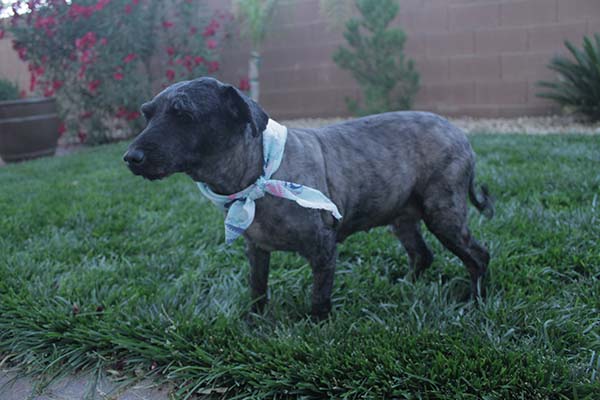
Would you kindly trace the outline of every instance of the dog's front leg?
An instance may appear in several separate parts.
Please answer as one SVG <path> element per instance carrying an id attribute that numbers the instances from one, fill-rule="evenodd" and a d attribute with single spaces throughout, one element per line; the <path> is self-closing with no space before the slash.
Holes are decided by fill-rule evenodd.
<path id="1" fill-rule="evenodd" d="M 313 255 L 309 259 L 312 268 L 313 276 L 312 301 L 312 308 L 311 315 L 314 320 L 319 321 L 325 319 L 331 310 L 331 297 L 334 278 L 335 268 L 337 253 L 335 242 L 333 244 L 324 248 L 319 249 L 317 254 Z"/>
<path id="2" fill-rule="evenodd" d="M 268 252 L 259 248 L 253 243 L 250 240 L 246 239 L 246 252 L 250 266 L 249 281 L 251 292 L 251 297 L 253 302 L 252 311 L 261 313 L 268 302 L 268 280 L 270 257 L 270 252 Z"/>

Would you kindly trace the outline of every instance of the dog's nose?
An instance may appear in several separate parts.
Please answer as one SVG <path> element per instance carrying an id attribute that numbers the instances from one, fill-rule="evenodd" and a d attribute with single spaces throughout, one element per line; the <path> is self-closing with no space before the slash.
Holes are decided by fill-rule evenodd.
<path id="1" fill-rule="evenodd" d="M 133 149 L 135 150 L 130 150 L 126 152 L 123 158 L 125 162 L 132 164 L 140 164 L 142 163 L 144 159 L 144 155 L 143 151 L 138 149 Z"/>

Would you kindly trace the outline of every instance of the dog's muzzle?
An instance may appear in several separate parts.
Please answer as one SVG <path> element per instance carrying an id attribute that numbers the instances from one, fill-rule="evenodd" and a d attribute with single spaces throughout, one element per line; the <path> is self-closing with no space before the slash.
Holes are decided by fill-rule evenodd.
<path id="1" fill-rule="evenodd" d="M 138 149 L 132 149 L 130 150 L 129 150 L 125 153 L 123 158 L 125 162 L 129 165 L 134 165 L 138 166 L 142 164 L 144 162 L 145 156 L 143 151 Z"/>

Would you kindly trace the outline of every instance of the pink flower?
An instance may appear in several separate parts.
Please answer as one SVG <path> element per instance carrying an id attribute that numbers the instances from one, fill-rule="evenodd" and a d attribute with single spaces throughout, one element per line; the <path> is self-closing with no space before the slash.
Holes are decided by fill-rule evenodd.
<path id="1" fill-rule="evenodd" d="M 45 18 L 43 17 L 38 17 L 35 22 L 34 27 L 38 29 L 44 28 L 47 29 L 51 27 L 56 24 L 56 19 L 52 16 L 50 16 Z"/>
<path id="2" fill-rule="evenodd" d="M 99 0 L 94 7 L 96 11 L 101 11 L 105 6 L 109 4 L 111 0 Z"/>
<path id="3" fill-rule="evenodd" d="M 69 8 L 68 14 L 70 18 L 76 19 L 80 16 L 85 18 L 89 18 L 95 11 L 101 10 L 104 6 L 98 7 L 98 3 L 96 6 L 83 6 L 76 4 L 72 4 Z"/>
<path id="4" fill-rule="evenodd" d="M 220 26 L 220 24 L 217 20 L 213 18 L 210 22 L 209 25 L 206 26 L 204 31 L 203 34 L 204 37 L 214 36 L 217 30 Z"/>
<path id="5" fill-rule="evenodd" d="M 195 56 L 197 57 L 194 57 L 194 61 L 195 65 L 199 65 L 200 64 L 204 61 L 203 57 L 199 56 Z"/>
<path id="6" fill-rule="evenodd" d="M 133 4 L 136 5 L 138 5 L 139 4 L 139 0 L 133 0 Z"/>
<path id="7" fill-rule="evenodd" d="M 192 70 L 192 68 L 194 63 L 191 55 L 186 55 L 183 60 L 183 63 L 184 65 L 190 73 Z"/>
<path id="8" fill-rule="evenodd" d="M 101 81 L 99 80 L 94 80 L 88 83 L 88 89 L 91 93 L 95 93 L 97 89 L 100 85 Z"/>
<path id="9" fill-rule="evenodd" d="M 37 65 L 33 64 L 29 64 L 28 67 L 28 68 L 32 75 L 39 76 L 43 75 L 45 71 L 45 68 L 42 66 Z"/>
<path id="10" fill-rule="evenodd" d="M 168 69 L 166 72 L 166 76 L 169 81 L 173 81 L 175 77 L 175 71 L 171 69 Z"/>
<path id="11" fill-rule="evenodd" d="M 101 38 L 99 42 L 100 42 L 101 45 L 106 45 L 107 43 L 107 39 L 105 38 Z"/>
<path id="12" fill-rule="evenodd" d="M 128 63 L 132 61 L 136 58 L 136 54 L 135 53 L 131 53 L 127 55 L 123 60 L 124 63 Z"/>
<path id="13" fill-rule="evenodd" d="M 141 114 L 137 111 L 128 111 L 124 106 L 120 106 L 115 114 L 116 118 L 124 118 L 129 121 L 134 120 L 140 117 Z"/>
<path id="14" fill-rule="evenodd" d="M 92 111 L 88 111 L 86 112 L 82 112 L 84 113 L 80 114 L 80 118 L 82 119 L 86 119 L 90 118 L 93 114 L 93 112 Z"/>
<path id="15" fill-rule="evenodd" d="M 31 73 L 30 76 L 30 89 L 29 87 L 30 92 L 32 92 L 34 91 L 37 84 L 37 76 L 33 73 Z"/>
<path id="16" fill-rule="evenodd" d="M 219 62 L 217 61 L 211 61 L 207 63 L 208 68 L 208 72 L 210 73 L 215 72 L 219 69 Z"/>
<path id="17" fill-rule="evenodd" d="M 91 52 L 88 50 L 86 50 L 81 53 L 80 60 L 83 63 L 89 63 L 91 59 Z"/>
<path id="18" fill-rule="evenodd" d="M 19 47 L 17 50 L 19 58 L 24 61 L 27 59 L 27 52 L 26 48 L 22 47 Z"/>
<path id="19" fill-rule="evenodd" d="M 117 118 L 121 118 L 125 117 L 128 113 L 128 111 L 124 108 L 126 107 L 120 106 L 115 114 L 115 115 Z"/>
<path id="20" fill-rule="evenodd" d="M 241 77 L 238 87 L 241 91 L 248 91 L 250 88 L 249 79 L 246 77 L 242 78 Z"/>
<path id="21" fill-rule="evenodd" d="M 192 35 L 196 34 L 198 30 L 197 27 L 192 26 L 189 31 L 190 35 Z"/>
<path id="22" fill-rule="evenodd" d="M 209 39 L 206 41 L 206 45 L 208 49 L 215 49 L 217 46 L 217 42 L 213 39 Z"/>
<path id="23" fill-rule="evenodd" d="M 5 35 L 5 30 L 1 29 L 0 30 L 0 39 L 3 39 Z"/>
<path id="24" fill-rule="evenodd" d="M 132 10 L 132 5 L 128 4 L 127 4 L 124 9 L 124 12 L 127 14 L 131 14 Z"/>
<path id="25" fill-rule="evenodd" d="M 61 122 L 58 129 L 59 137 L 63 136 L 63 135 L 66 131 L 66 127 L 64 122 Z"/>
<path id="26" fill-rule="evenodd" d="M 170 46 L 171 47 L 167 47 L 166 51 L 169 56 L 173 56 L 175 54 L 175 50 L 174 47 Z"/>
<path id="27" fill-rule="evenodd" d="M 167 29 L 171 28 L 174 24 L 172 22 L 168 21 L 163 21 L 162 25 L 164 29 Z"/>
<path id="28" fill-rule="evenodd" d="M 79 130 L 81 131 L 78 131 L 77 135 L 81 143 L 85 142 L 86 138 L 87 138 L 87 134 L 83 131 Z"/>
<path id="29" fill-rule="evenodd" d="M 121 81 L 124 77 L 123 73 L 119 72 L 115 72 L 113 76 L 115 80 Z"/>
<path id="30" fill-rule="evenodd" d="M 97 37 L 95 33 L 90 31 L 85 36 L 87 39 L 89 45 L 92 46 L 96 43 L 97 39 Z"/>
<path id="31" fill-rule="evenodd" d="M 202 35 L 205 37 L 213 36 L 216 32 L 215 28 L 214 28 L 210 25 L 206 27 Z"/>
<path id="32" fill-rule="evenodd" d="M 54 80 L 52 83 L 52 87 L 55 91 L 56 90 L 60 89 L 63 85 L 63 81 L 58 80 Z"/>
<path id="33" fill-rule="evenodd" d="M 140 117 L 140 113 L 137 111 L 132 111 L 127 114 L 126 119 L 127 120 L 129 121 L 134 120 Z"/>
<path id="34" fill-rule="evenodd" d="M 96 34 L 93 32 L 89 31 L 83 36 L 82 37 L 75 40 L 75 45 L 77 49 L 84 49 L 92 46 L 96 44 L 97 38 Z"/>

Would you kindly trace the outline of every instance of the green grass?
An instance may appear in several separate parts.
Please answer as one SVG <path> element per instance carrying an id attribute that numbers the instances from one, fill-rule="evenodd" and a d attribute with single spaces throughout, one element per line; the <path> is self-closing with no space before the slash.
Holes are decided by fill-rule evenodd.
<path id="1" fill-rule="evenodd" d="M 387 228 L 355 235 L 341 246 L 330 320 L 316 325 L 309 321 L 311 273 L 305 261 L 294 254 L 274 253 L 270 282 L 272 299 L 265 316 L 248 318 L 247 267 L 241 239 L 231 247 L 225 247 L 221 214 L 200 196 L 191 180 L 180 175 L 154 184 L 131 175 L 120 160 L 125 143 L 95 148 L 73 155 L 0 168 L 0 359 L 21 366 L 23 373 L 44 374 L 45 381 L 78 371 L 93 371 L 120 379 L 148 376 L 175 384 L 174 396 L 228 389 L 224 397 L 437 398 L 524 398 L 598 398 L 600 389 L 600 141 L 597 136 L 488 136 L 471 137 L 478 159 L 478 181 L 487 183 L 497 199 L 495 219 L 487 221 L 471 209 L 470 224 L 475 236 L 488 245 L 492 255 L 487 301 L 478 307 L 462 301 L 469 289 L 467 273 L 461 263 L 430 236 L 426 237 L 437 256 L 433 265 L 416 284 L 406 281 L 407 257 Z"/>

